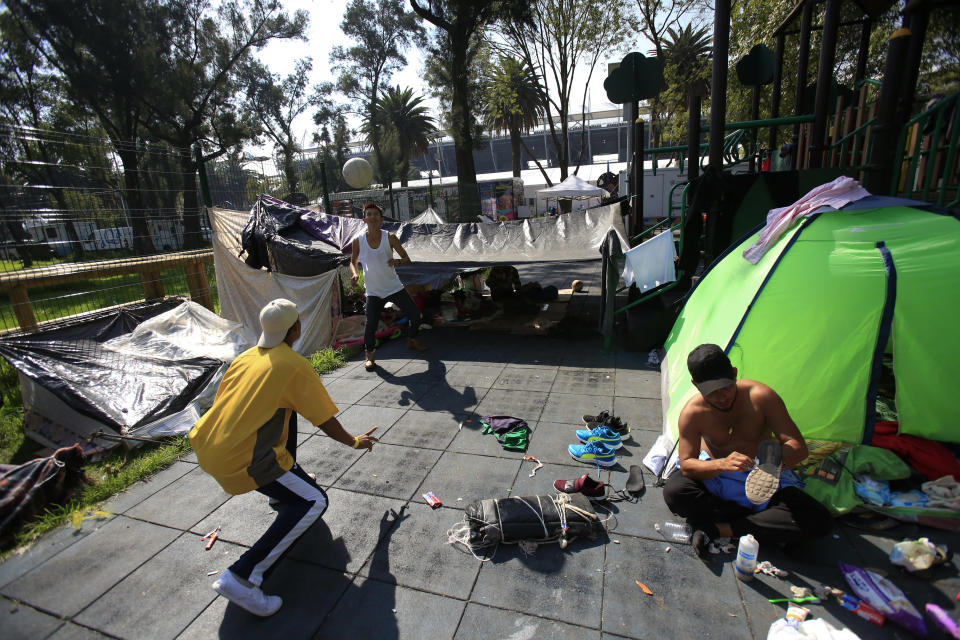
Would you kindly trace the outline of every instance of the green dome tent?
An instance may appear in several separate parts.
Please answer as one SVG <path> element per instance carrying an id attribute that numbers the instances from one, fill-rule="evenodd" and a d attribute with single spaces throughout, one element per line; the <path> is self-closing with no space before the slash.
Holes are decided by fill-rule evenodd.
<path id="1" fill-rule="evenodd" d="M 675 440 L 680 411 L 694 392 L 686 366 L 686 355 L 700 343 L 714 343 L 724 348 L 741 377 L 759 380 L 777 390 L 805 438 L 870 443 L 873 433 L 876 394 L 884 353 L 892 354 L 900 432 L 942 441 L 960 442 L 960 411 L 956 399 L 960 382 L 960 218 L 947 210 L 900 199 L 870 196 L 839 210 L 825 207 L 787 230 L 754 266 L 742 257 L 743 250 L 755 242 L 759 234 L 753 233 L 718 259 L 690 295 L 665 343 L 667 354 L 663 364 L 664 432 Z"/>

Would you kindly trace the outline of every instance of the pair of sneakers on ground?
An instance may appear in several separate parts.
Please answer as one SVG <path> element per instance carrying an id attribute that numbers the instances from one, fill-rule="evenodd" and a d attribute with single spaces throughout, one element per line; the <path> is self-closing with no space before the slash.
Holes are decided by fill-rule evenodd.
<path id="1" fill-rule="evenodd" d="M 577 461 L 608 467 L 616 464 L 616 457 L 615 450 L 620 448 L 623 440 L 629 437 L 629 429 L 627 424 L 622 422 L 619 417 L 611 415 L 609 411 L 602 411 L 596 415 L 583 415 L 582 419 L 588 429 L 577 430 L 576 435 L 581 444 L 572 444 L 568 446 L 568 452 Z"/>

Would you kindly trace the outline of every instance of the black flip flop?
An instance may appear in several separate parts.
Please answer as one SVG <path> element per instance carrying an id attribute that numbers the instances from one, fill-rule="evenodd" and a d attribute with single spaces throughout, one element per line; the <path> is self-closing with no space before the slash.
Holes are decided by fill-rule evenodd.
<path id="1" fill-rule="evenodd" d="M 645 481 L 641 465 L 630 465 L 628 479 L 625 486 L 625 490 L 633 496 L 638 496 L 645 491 Z"/>

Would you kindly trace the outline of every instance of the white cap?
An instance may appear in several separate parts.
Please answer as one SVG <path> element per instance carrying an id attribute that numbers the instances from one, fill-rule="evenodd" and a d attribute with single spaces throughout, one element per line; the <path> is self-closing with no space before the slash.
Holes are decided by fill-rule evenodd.
<path id="1" fill-rule="evenodd" d="M 287 299 L 280 298 L 267 303 L 260 312 L 260 320 L 262 331 L 257 346 L 264 348 L 271 348 L 280 344 L 285 338 L 289 329 L 299 320 L 299 313 L 295 304 Z"/>

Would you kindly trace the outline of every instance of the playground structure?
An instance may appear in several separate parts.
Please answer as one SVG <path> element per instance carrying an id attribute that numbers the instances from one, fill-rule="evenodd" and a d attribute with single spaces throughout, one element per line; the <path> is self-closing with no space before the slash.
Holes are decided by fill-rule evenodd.
<path id="1" fill-rule="evenodd" d="M 752 121 L 725 122 L 731 0 L 717 0 L 714 24 L 711 110 L 708 126 L 700 126 L 701 95 L 689 96 L 688 145 L 646 150 L 637 144 L 631 164 L 630 194 L 637 194 L 644 157 L 667 153 L 685 153 L 687 177 L 681 191 L 679 219 L 672 216 L 646 229 L 639 229 L 643 201 L 638 194 L 624 202 L 631 207 L 630 247 L 659 232 L 671 232 L 678 242 L 677 280 L 640 295 L 636 290 L 627 291 L 627 302 L 617 305 L 617 295 L 629 290 L 617 285 L 625 248 L 615 245 L 606 257 L 602 325 L 606 350 L 613 346 L 615 320 L 625 318 L 620 326 L 633 349 L 661 345 L 699 271 L 723 254 L 727 248 L 764 221 L 769 208 L 788 205 L 811 188 L 845 174 L 857 178 L 871 193 L 917 199 L 945 207 L 960 205 L 960 169 L 957 156 L 960 127 L 960 92 L 947 96 L 911 118 L 923 43 L 932 8 L 949 3 L 942 0 L 908 2 L 902 12 L 902 26 L 889 37 L 883 80 L 878 83 L 865 77 L 867 48 L 874 19 L 893 4 L 892 0 L 855 3 L 863 13 L 855 89 L 830 100 L 841 0 L 801 0 L 776 30 L 770 119 L 758 119 L 758 87 L 754 87 Z M 800 43 L 794 115 L 780 115 L 785 34 L 799 22 Z M 814 6 L 825 4 L 818 72 L 810 114 L 801 112 L 807 101 L 810 43 Z M 784 130 L 792 131 L 788 143 L 789 171 L 762 172 L 766 160 L 779 153 L 778 138 Z M 771 190 L 768 183 L 779 178 L 790 186 Z M 635 140 L 643 141 L 642 120 L 635 123 Z M 879 84 L 879 97 L 869 102 L 868 89 Z M 768 147 L 760 148 L 758 139 L 766 131 Z M 700 144 L 702 132 L 708 135 L 708 144 Z M 745 170 L 738 175 L 730 171 L 734 166 Z"/>

